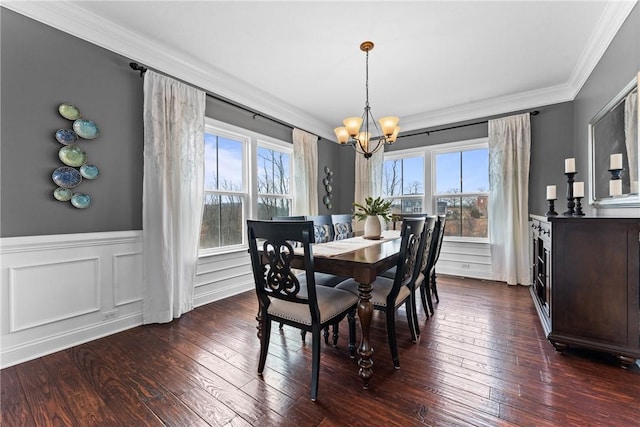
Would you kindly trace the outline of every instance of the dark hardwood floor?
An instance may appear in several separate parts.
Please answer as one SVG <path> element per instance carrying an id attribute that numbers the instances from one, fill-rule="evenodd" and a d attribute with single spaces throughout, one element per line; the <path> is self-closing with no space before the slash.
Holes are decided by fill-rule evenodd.
<path id="1" fill-rule="evenodd" d="M 311 351 L 294 328 L 274 328 L 264 378 L 256 374 L 259 345 L 256 335 L 256 303 L 253 291 L 198 308 L 170 324 L 139 327 L 25 363 L 1 370 L 1 426 L 93 426 L 185 426 L 218 425 L 241 426 L 415 426 L 419 425 L 546 426 L 640 426 L 640 367 L 623 370 L 611 356 L 579 350 L 558 354 L 544 337 L 527 288 L 449 277 L 439 277 L 440 300 L 433 318 L 426 319 L 420 308 L 421 339 L 417 345 L 411 342 L 404 311 L 399 311 L 397 323 L 401 368 L 395 371 L 387 348 L 383 313 L 374 313 L 371 339 L 375 350 L 372 388 L 363 391 L 355 360 L 348 358 L 346 320 L 343 324 L 338 348 L 322 344 L 319 401 L 309 401 Z"/>

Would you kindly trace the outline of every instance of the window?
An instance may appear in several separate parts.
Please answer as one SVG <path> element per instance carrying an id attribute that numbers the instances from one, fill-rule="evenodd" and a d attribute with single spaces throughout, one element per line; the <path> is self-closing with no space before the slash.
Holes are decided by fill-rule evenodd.
<path id="1" fill-rule="evenodd" d="M 410 154 L 408 155 L 396 157 L 392 156 L 386 156 L 383 165 L 383 196 L 387 199 L 393 202 L 392 209 L 392 213 L 397 214 L 420 213 L 425 211 L 423 207 L 424 199 L 424 184 L 425 180 L 424 161 L 424 154 L 414 155 Z"/>
<path id="2" fill-rule="evenodd" d="M 271 139 L 237 127 L 213 120 L 207 118 L 205 128 L 204 205 L 200 239 L 200 253 L 217 252 L 244 247 L 246 239 L 245 232 L 245 218 L 269 219 L 273 216 L 288 216 L 292 205 L 291 180 L 292 144 Z"/>
<path id="3" fill-rule="evenodd" d="M 259 146 L 257 154 L 258 214 L 258 219 L 270 219 L 275 216 L 289 216 L 292 204 L 291 185 L 290 173 L 291 169 L 291 154 L 275 147 L 265 146 Z"/>
<path id="4" fill-rule="evenodd" d="M 205 133 L 205 152 L 204 207 L 200 243 L 200 249 L 220 248 L 226 246 L 239 245 L 243 243 L 243 229 L 242 225 L 247 198 L 247 192 L 245 174 L 247 141 L 239 137 L 228 137 L 221 131 L 208 128 Z"/>
<path id="5" fill-rule="evenodd" d="M 395 151 L 385 152 L 382 173 L 383 196 L 393 202 L 394 214 L 420 213 L 425 212 L 448 215 L 445 236 L 450 240 L 480 240 L 488 238 L 488 206 L 489 190 L 488 145 L 486 138 L 476 139 Z"/>
<path id="6" fill-rule="evenodd" d="M 434 161 L 435 189 L 434 196 L 437 214 L 447 214 L 447 224 L 445 230 L 445 236 L 484 238 L 488 237 L 488 198 L 489 194 L 488 147 L 475 147 L 455 151 L 436 152 Z"/>

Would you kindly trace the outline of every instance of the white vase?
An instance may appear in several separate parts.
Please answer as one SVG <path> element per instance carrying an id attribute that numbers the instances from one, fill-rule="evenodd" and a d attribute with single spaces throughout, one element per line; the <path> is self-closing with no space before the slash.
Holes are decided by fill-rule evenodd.
<path id="1" fill-rule="evenodd" d="M 364 226 L 364 238 L 371 239 L 380 239 L 381 235 L 381 225 L 379 217 L 375 215 L 371 215 L 366 218 Z"/>

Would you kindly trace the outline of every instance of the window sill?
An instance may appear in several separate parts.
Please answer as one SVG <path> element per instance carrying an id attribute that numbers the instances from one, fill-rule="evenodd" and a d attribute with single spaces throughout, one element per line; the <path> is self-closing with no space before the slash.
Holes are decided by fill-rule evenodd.
<path id="1" fill-rule="evenodd" d="M 198 259 L 203 259 L 217 256 L 222 255 L 238 253 L 244 252 L 247 253 L 248 251 L 248 246 L 241 245 L 231 247 L 219 249 L 211 249 L 203 250 L 198 253 Z"/>
<path id="2" fill-rule="evenodd" d="M 468 243 L 479 244 L 488 244 L 490 243 L 489 238 L 483 238 L 463 237 L 445 236 L 443 239 L 444 242 Z"/>

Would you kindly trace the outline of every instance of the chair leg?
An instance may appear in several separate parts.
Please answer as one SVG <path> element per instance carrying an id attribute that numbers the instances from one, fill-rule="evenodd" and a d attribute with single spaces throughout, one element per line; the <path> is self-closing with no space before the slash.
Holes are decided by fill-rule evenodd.
<path id="1" fill-rule="evenodd" d="M 311 391 L 311 400 L 316 401 L 318 393 L 319 376 L 320 362 L 320 329 L 316 326 L 312 326 L 312 368 Z"/>
<path id="2" fill-rule="evenodd" d="M 337 344 L 339 336 L 339 323 L 335 323 L 332 328 L 333 330 L 333 347 L 337 347 Z"/>
<path id="3" fill-rule="evenodd" d="M 407 317 L 411 335 L 413 343 L 417 343 L 420 336 L 420 332 L 418 322 L 416 305 L 416 301 L 415 290 L 405 302 L 405 309 L 407 313 Z"/>
<path id="4" fill-rule="evenodd" d="M 279 324 L 279 329 L 282 330 L 283 328 L 283 324 L 281 321 Z"/>
<path id="5" fill-rule="evenodd" d="M 399 369 L 399 357 L 397 347 L 397 343 L 395 331 L 395 307 L 387 307 L 386 316 L 386 326 L 389 346 L 394 366 L 395 369 Z"/>
<path id="6" fill-rule="evenodd" d="M 260 352 L 258 370 L 258 374 L 262 376 L 264 369 L 270 341 L 271 325 L 271 320 L 268 320 L 265 315 L 261 320 L 261 328 L 262 334 L 260 338 Z"/>
<path id="7" fill-rule="evenodd" d="M 431 285 L 431 291 L 435 297 L 436 303 L 439 303 L 439 296 L 438 296 L 436 280 L 435 268 L 434 268 L 431 275 L 431 281 L 430 279 Z"/>
<path id="8" fill-rule="evenodd" d="M 425 315 L 428 317 L 430 316 L 430 313 L 433 313 L 433 309 L 429 310 L 429 307 L 432 307 L 431 297 L 430 292 L 429 285 L 426 279 L 420 286 L 421 301 Z"/>
<path id="9" fill-rule="evenodd" d="M 304 344 L 306 341 L 306 332 L 305 330 L 301 330 L 300 332 L 302 341 Z"/>
<path id="10" fill-rule="evenodd" d="M 329 343 L 329 328 L 327 325 L 323 330 L 322 335 L 323 333 L 324 340 L 326 345 L 330 344 Z"/>
<path id="11" fill-rule="evenodd" d="M 347 315 L 349 331 L 349 342 L 348 349 L 349 347 L 350 358 L 355 358 L 356 352 L 355 335 L 356 337 L 356 327 L 355 316 L 356 310 L 354 309 L 349 311 Z"/>

